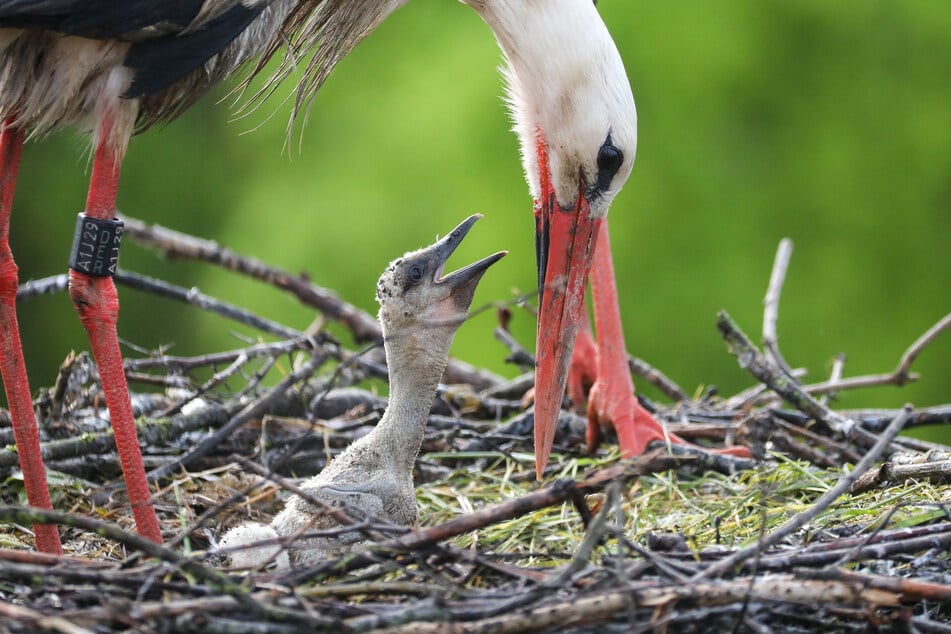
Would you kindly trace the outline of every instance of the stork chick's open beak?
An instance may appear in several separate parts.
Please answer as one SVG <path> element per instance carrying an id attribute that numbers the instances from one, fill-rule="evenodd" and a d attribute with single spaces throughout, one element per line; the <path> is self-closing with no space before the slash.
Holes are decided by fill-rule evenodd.
<path id="1" fill-rule="evenodd" d="M 542 199 L 536 202 L 536 252 L 539 274 L 539 310 L 537 331 L 534 438 L 536 462 L 536 476 L 540 480 L 549 459 L 565 389 L 573 348 L 584 315 L 587 281 L 603 219 L 590 217 L 589 204 L 581 186 L 574 209 L 564 210 L 559 206 L 549 179 L 543 179 Z"/>
<path id="2" fill-rule="evenodd" d="M 456 309 L 463 312 L 467 311 L 471 303 L 477 285 L 482 276 L 489 267 L 506 255 L 507 251 L 498 252 L 444 276 L 442 274 L 447 260 L 466 236 L 471 228 L 483 215 L 474 214 L 462 222 L 446 236 L 428 249 L 434 265 L 434 283 L 448 287 Z"/>

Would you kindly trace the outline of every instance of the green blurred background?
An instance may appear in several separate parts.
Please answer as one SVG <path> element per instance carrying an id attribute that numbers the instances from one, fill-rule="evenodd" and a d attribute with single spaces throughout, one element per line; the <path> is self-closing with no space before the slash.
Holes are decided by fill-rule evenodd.
<path id="1" fill-rule="evenodd" d="M 625 61 L 639 109 L 639 149 L 633 175 L 609 216 L 628 347 L 689 389 L 712 384 L 729 394 L 752 382 L 727 354 L 714 327 L 715 312 L 724 307 L 758 340 L 764 295 L 777 242 L 786 235 L 796 244 L 780 308 L 779 339 L 790 365 L 808 367 L 812 381 L 826 377 L 833 354 L 847 353 L 846 375 L 891 370 L 908 344 L 951 308 L 951 4 L 926 0 L 835 3 L 807 0 L 780 3 L 605 0 L 598 5 Z M 474 211 L 486 214 L 453 261 L 462 264 L 504 247 L 512 253 L 485 276 L 475 304 L 506 300 L 536 283 L 530 202 L 500 92 L 499 53 L 487 27 L 470 8 L 448 0 L 412 0 L 341 63 L 320 93 L 305 127 L 286 145 L 287 108 L 280 104 L 290 85 L 248 117 L 235 118 L 224 86 L 170 125 L 133 139 L 124 168 L 118 203 L 124 213 L 202 236 L 291 271 L 307 271 L 315 281 L 373 313 L 375 280 L 390 259 L 431 240 Z M 64 271 L 75 214 L 82 208 L 88 174 L 87 141 L 64 134 L 28 145 L 23 161 L 11 234 L 22 281 Z M 184 306 L 124 288 L 119 336 L 147 349 L 168 346 L 179 355 L 235 348 L 234 325 Z M 121 266 L 201 290 L 297 328 L 305 328 L 315 316 L 286 295 L 206 265 L 163 259 L 126 241 Z M 88 346 L 66 294 L 21 302 L 21 329 L 34 389 L 51 383 L 66 352 Z M 951 401 L 951 334 L 944 334 L 913 366 L 924 378 L 912 386 L 842 394 L 838 404 L 850 407 L 940 404 Z M 508 376 L 518 371 L 502 364 L 506 351 L 490 337 L 495 318 L 490 310 L 462 328 L 453 354 Z M 517 310 L 513 330 L 531 348 L 534 323 Z"/>

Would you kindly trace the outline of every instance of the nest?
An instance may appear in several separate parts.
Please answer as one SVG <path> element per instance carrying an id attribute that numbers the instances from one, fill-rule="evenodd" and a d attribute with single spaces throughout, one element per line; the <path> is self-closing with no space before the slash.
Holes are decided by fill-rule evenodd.
<path id="1" fill-rule="evenodd" d="M 0 550 L 0 632 L 256 632 L 665 632 L 951 631 L 950 448 L 897 435 L 903 428 L 951 421 L 951 406 L 920 409 L 842 411 L 829 408 L 822 395 L 866 384 L 900 384 L 910 378 L 914 357 L 951 324 L 949 314 L 910 346 L 892 373 L 802 385 L 776 346 L 775 315 L 788 253 L 781 247 L 766 303 L 762 352 L 725 313 L 717 323 L 730 351 L 757 381 L 753 388 L 731 397 L 692 398 L 653 367 L 632 358 L 632 370 L 670 397 L 670 405 L 641 401 L 675 434 L 712 447 L 741 443 L 751 448 L 753 459 L 740 459 L 677 445 L 655 447 L 639 458 L 624 459 L 605 449 L 590 455 L 583 446 L 585 419 L 565 408 L 559 422 L 553 457 L 542 484 L 534 480 L 532 416 L 524 395 L 533 385 L 531 373 L 507 381 L 453 360 L 432 411 L 415 478 L 422 526 L 409 529 L 358 516 L 346 530 L 362 532 L 374 544 L 304 568 L 237 571 L 223 567 L 217 539 L 227 528 L 250 520 L 266 521 L 297 488 L 292 479 L 311 475 L 378 420 L 386 401 L 364 387 L 368 378 L 387 378 L 374 319 L 307 281 L 200 240 L 126 219 L 127 234 L 170 253 L 211 261 L 280 286 L 347 327 L 366 347 L 354 350 L 325 334 L 302 333 L 193 292 L 125 272 L 117 280 L 214 310 L 253 325 L 278 340 L 195 357 L 156 355 L 126 362 L 131 384 L 163 385 L 164 393 L 132 395 L 166 544 L 160 547 L 134 534 L 95 367 L 84 353 L 65 360 L 58 380 L 36 403 L 44 422 L 44 451 L 59 512 L 0 505 L 4 549 Z M 23 497 L 8 418 L 0 414 L 7 449 L 0 451 L 0 466 L 8 476 L 0 492 L 7 503 Z M 33 553 L 30 525 L 39 520 L 59 523 L 67 556 Z M 533 359 L 505 329 L 504 310 L 496 336 L 510 348 L 512 361 L 530 367 Z M 62 288 L 62 278 L 24 285 L 22 296 Z"/>

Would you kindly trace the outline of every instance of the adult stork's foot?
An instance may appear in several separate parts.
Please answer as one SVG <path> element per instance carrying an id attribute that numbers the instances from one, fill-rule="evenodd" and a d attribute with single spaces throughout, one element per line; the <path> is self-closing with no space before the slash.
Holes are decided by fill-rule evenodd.
<path id="1" fill-rule="evenodd" d="M 568 377 L 568 395 L 577 411 L 587 411 L 586 443 L 589 451 L 594 451 L 600 445 L 604 431 L 612 429 L 616 432 L 622 453 L 625 457 L 641 455 L 651 441 L 658 440 L 685 442 L 675 435 L 665 431 L 661 424 L 639 403 L 635 396 L 633 383 L 626 367 L 620 372 L 610 372 L 608 368 L 599 368 L 601 356 L 586 318 L 577 337 Z"/>
<path id="2" fill-rule="evenodd" d="M 696 445 L 667 430 L 640 403 L 634 394 L 632 382 L 626 368 L 624 374 L 609 373 L 596 379 L 588 395 L 586 442 L 589 451 L 594 451 L 599 446 L 605 430 L 613 429 L 616 433 L 621 452 L 624 457 L 638 456 L 644 453 L 653 441 L 684 445 L 705 451 L 739 457 L 750 457 L 749 448 L 741 446 L 714 449 Z"/>

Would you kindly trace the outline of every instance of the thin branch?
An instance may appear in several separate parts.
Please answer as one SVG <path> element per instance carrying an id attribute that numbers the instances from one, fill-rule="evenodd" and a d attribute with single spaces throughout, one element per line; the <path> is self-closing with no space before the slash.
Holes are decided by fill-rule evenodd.
<path id="1" fill-rule="evenodd" d="M 920 353 L 929 345 L 944 331 L 951 327 L 951 313 L 948 313 L 924 333 L 906 350 L 892 375 L 896 385 L 903 385 L 909 378 L 909 370 L 911 365 Z"/>
<path id="2" fill-rule="evenodd" d="M 915 464 L 894 464 L 886 462 L 877 470 L 867 472 L 856 482 L 851 491 L 854 494 L 859 494 L 872 489 L 883 483 L 888 484 L 901 483 L 910 479 L 922 480 L 927 479 L 936 484 L 945 484 L 951 481 L 951 459 L 942 461 L 926 462 Z"/>
<path id="3" fill-rule="evenodd" d="M 804 391 L 792 376 L 771 364 L 768 359 L 755 348 L 747 337 L 725 311 L 719 311 L 717 319 L 717 326 L 731 354 L 736 357 L 740 367 L 751 373 L 755 378 L 768 386 L 790 404 L 818 421 L 823 422 L 845 436 L 849 435 L 854 427 L 855 423 L 830 410 Z"/>
<path id="4" fill-rule="evenodd" d="M 765 355 L 786 374 L 791 374 L 791 370 L 779 350 L 777 328 L 779 302 L 793 248 L 793 242 L 788 238 L 783 238 L 778 246 L 768 287 L 764 300 L 763 325 L 762 332 Z"/>
<path id="5" fill-rule="evenodd" d="M 198 308 L 255 328 L 284 339 L 307 338 L 302 332 L 253 314 L 246 310 L 202 293 L 195 287 L 188 289 L 151 277 L 129 271 L 121 270 L 114 276 L 115 281 L 127 287 L 183 302 Z"/>

